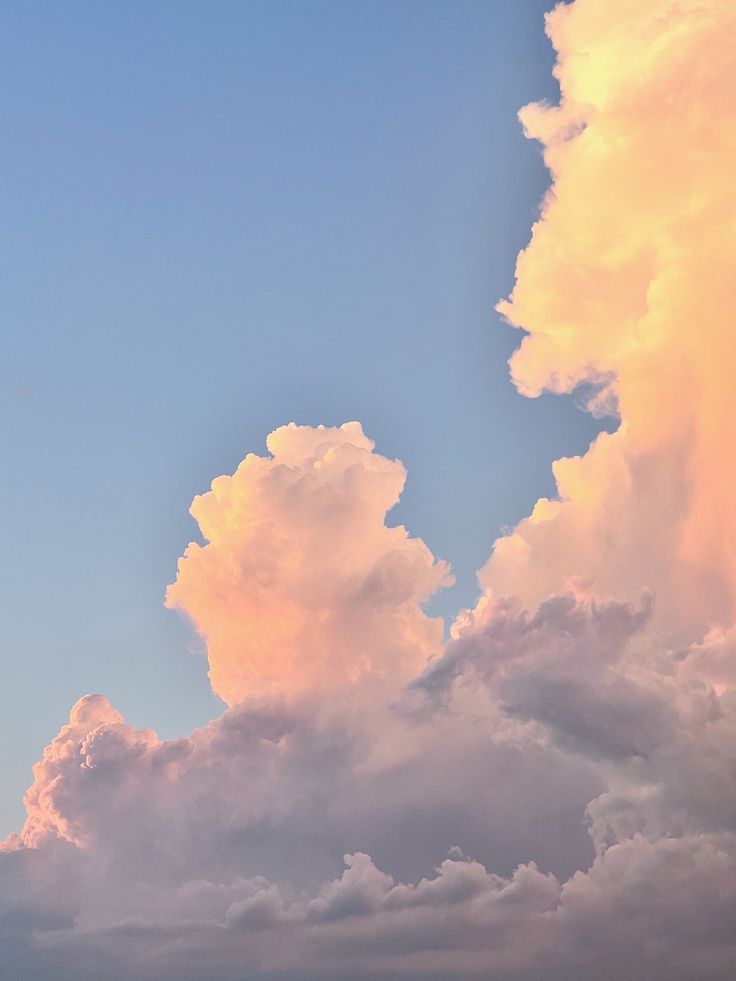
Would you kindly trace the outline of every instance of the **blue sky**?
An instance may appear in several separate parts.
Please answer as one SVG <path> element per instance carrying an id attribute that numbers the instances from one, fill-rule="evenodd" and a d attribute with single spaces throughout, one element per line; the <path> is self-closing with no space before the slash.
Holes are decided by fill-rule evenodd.
<path id="1" fill-rule="evenodd" d="M 509 383 L 505 361 L 520 339 L 492 310 L 513 283 L 513 257 L 524 244 L 547 179 L 537 147 L 524 140 L 515 113 L 527 100 L 556 97 L 541 14 L 552 5 L 535 0 L 215 3 L 7 3 L 0 12 L 3 147 L 0 232 L 3 332 L 0 378 L 5 578 L 2 594 L 3 678 L 0 702 L 0 835 L 17 828 L 31 766 L 81 693 L 103 690 L 133 725 L 149 725 L 166 737 L 188 732 L 222 710 L 206 684 L 206 665 L 188 628 L 161 604 L 178 557 L 196 530 L 187 507 L 218 473 L 231 472 L 247 451 L 263 452 L 266 433 L 285 421 L 329 424 L 359 418 L 384 455 L 401 457 L 410 472 L 406 495 L 394 515 L 453 565 L 459 584 L 434 606 L 447 615 L 475 599 L 475 574 L 499 531 L 553 490 L 549 461 L 585 449 L 599 425 L 563 398 L 522 399 Z"/>

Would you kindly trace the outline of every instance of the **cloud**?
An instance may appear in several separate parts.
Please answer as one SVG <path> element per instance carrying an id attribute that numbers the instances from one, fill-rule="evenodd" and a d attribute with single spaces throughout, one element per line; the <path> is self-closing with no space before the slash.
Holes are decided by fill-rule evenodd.
<path id="1" fill-rule="evenodd" d="M 6 916 L 25 972 L 46 951 L 45 971 L 68 958 L 80 980 L 95 974 L 80 968 L 96 951 L 115 956 L 122 979 L 136 970 L 142 978 L 196 977 L 194 962 L 219 979 L 246 965 L 249 977 L 462 977 L 542 978 L 546 969 L 615 979 L 634 961 L 631 978 L 725 978 L 734 948 L 726 925 L 736 900 L 732 874 L 736 856 L 736 786 L 731 747 L 736 733 L 736 700 L 689 676 L 681 652 L 651 648 L 644 632 L 651 611 L 647 599 L 639 607 L 567 593 L 529 614 L 512 602 L 498 603 L 464 626 L 439 660 L 405 691 L 409 704 L 420 693 L 427 701 L 419 714 L 368 702 L 323 704 L 317 699 L 243 703 L 184 740 L 163 743 L 147 730 L 134 731 L 100 695 L 83 698 L 36 770 L 26 829 L 0 857 L 0 882 L 10 887 Z M 34 892 L 22 866 L 23 895 L 12 885 L 21 861 L 35 861 L 44 878 Z M 690 918 L 685 940 L 668 941 L 682 917 Z M 450 855 L 429 875 L 430 855 Z M 457 835 L 474 859 L 449 846 Z M 341 849 L 349 846 L 343 871 L 334 870 Z"/>
<path id="2" fill-rule="evenodd" d="M 334 428 L 285 425 L 268 436 L 269 458 L 249 454 L 232 477 L 217 477 L 210 492 L 196 498 L 191 509 L 208 544 L 191 543 L 179 564 L 177 580 L 167 591 L 167 604 L 186 612 L 206 641 L 213 689 L 232 705 L 252 694 L 288 694 L 409 678 L 442 643 L 442 623 L 425 615 L 421 606 L 437 589 L 452 582 L 446 564 L 436 561 L 424 543 L 409 536 L 404 526 L 386 527 L 385 514 L 397 503 L 405 481 L 404 467 L 377 454 L 357 422 Z"/>
<path id="3" fill-rule="evenodd" d="M 647 3 L 580 0 L 556 7 L 546 22 L 558 55 L 556 71 L 562 94 L 560 106 L 530 105 L 520 115 L 528 136 L 541 142 L 553 182 L 528 246 L 518 258 L 515 290 L 498 308 L 511 323 L 528 332 L 511 360 L 512 377 L 522 393 L 574 392 L 579 386 L 603 384 L 602 403 L 615 404 L 622 421 L 617 433 L 601 435 L 587 454 L 555 463 L 559 501 L 544 501 L 507 537 L 499 540 L 481 578 L 486 591 L 517 596 L 533 607 L 572 575 L 590 578 L 599 593 L 635 598 L 643 589 L 657 587 L 657 625 L 681 644 L 700 639 L 704 626 L 733 623 L 736 592 L 736 514 L 733 503 L 736 404 L 730 369 L 736 355 L 736 336 L 731 328 L 734 303 L 733 232 L 736 203 L 732 179 L 736 106 L 732 97 L 735 72 L 731 40 L 736 29 L 736 9 L 720 0 L 657 0 Z"/>
<path id="4" fill-rule="evenodd" d="M 222 716 L 184 738 L 165 742 L 149 729 L 133 729 L 101 694 L 82 697 L 34 770 L 24 827 L 0 846 L 0 942 L 5 964 L 18 981 L 69 978 L 153 981 L 322 981 L 343 979 L 545 981 L 552 975 L 584 981 L 728 981 L 736 961 L 736 691 L 734 515 L 733 258 L 736 10 L 719 0 L 579 0 L 555 8 L 546 23 L 559 57 L 560 106 L 531 105 L 521 112 L 526 132 L 541 143 L 554 180 L 502 313 L 527 332 L 510 366 L 522 393 L 573 392 L 591 412 L 618 412 L 621 428 L 598 438 L 585 455 L 555 463 L 559 499 L 538 501 L 533 513 L 494 545 L 475 608 L 459 613 L 448 640 L 423 605 L 451 576 L 422 541 L 385 522 L 405 483 L 404 467 L 379 455 L 356 422 L 338 428 L 285 426 L 268 437 L 269 456 L 248 455 L 232 477 L 219 477 L 191 507 L 205 542 L 188 546 L 166 602 L 188 616 L 205 641 L 213 689 L 229 704 Z"/>

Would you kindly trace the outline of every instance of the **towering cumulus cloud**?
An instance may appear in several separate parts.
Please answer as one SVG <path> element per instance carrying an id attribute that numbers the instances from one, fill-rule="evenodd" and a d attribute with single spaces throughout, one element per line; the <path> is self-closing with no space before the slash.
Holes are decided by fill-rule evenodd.
<path id="1" fill-rule="evenodd" d="M 35 768 L 24 827 L 0 846 L 0 945 L 7 976 L 16 979 L 184 981 L 390 979 L 537 981 L 555 976 L 590 981 L 731 981 L 736 961 L 736 510 L 732 502 L 736 408 L 732 379 L 736 269 L 736 6 L 725 0 L 575 0 L 547 17 L 562 94 L 559 106 L 528 105 L 520 115 L 528 136 L 541 142 L 553 181 L 501 313 L 526 332 L 510 368 L 521 393 L 573 393 L 592 412 L 620 416 L 617 432 L 600 436 L 584 456 L 555 463 L 558 492 L 494 545 L 475 608 L 459 613 L 448 642 L 423 605 L 451 576 L 424 543 L 385 521 L 404 485 L 404 467 L 379 455 L 356 422 L 337 428 L 284 426 L 268 438 L 268 456 L 251 456 L 191 506 L 206 543 L 187 547 L 166 602 L 186 615 L 206 642 L 212 687 L 229 705 L 221 718 L 177 741 L 132 728 L 102 695 L 85 695 Z"/>
<path id="2" fill-rule="evenodd" d="M 379 456 L 357 422 L 333 429 L 284 426 L 268 436 L 269 459 L 249 454 L 232 477 L 218 477 L 209 493 L 195 499 L 191 510 L 208 542 L 203 548 L 192 542 L 180 562 L 177 582 L 168 591 L 166 602 L 187 612 L 206 641 L 213 689 L 231 705 L 250 695 L 276 692 L 290 694 L 319 687 L 328 690 L 372 679 L 406 680 L 440 649 L 442 622 L 426 617 L 420 604 L 449 579 L 445 563 L 437 564 L 422 541 L 410 538 L 403 527 L 385 527 L 385 513 L 397 503 L 406 478 L 402 464 Z"/>
<path id="3" fill-rule="evenodd" d="M 733 503 L 736 397 L 731 371 L 736 356 L 734 250 L 736 195 L 732 178 L 736 148 L 736 65 L 733 48 L 736 10 L 728 0 L 682 0 L 671 2 L 583 2 L 557 7 L 547 21 L 556 48 L 562 97 L 559 107 L 527 106 L 520 115 L 528 136 L 542 141 L 553 182 L 528 248 L 519 256 L 515 291 L 499 308 L 510 321 L 529 332 L 511 361 L 513 379 L 523 393 L 570 392 L 583 385 L 593 412 L 619 411 L 622 423 L 615 435 L 603 435 L 583 458 L 560 460 L 555 465 L 560 501 L 541 501 L 532 516 L 498 546 L 483 574 L 484 586 L 536 602 L 570 574 L 589 576 L 601 591 L 656 587 L 661 626 L 682 640 L 698 636 L 704 622 L 727 623 L 733 619 L 736 594 L 736 510 Z"/>

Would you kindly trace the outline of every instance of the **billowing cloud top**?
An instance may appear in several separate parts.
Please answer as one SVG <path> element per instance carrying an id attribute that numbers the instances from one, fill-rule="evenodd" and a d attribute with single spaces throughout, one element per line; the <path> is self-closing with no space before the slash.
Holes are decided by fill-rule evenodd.
<path id="1" fill-rule="evenodd" d="M 623 424 L 614 435 L 602 435 L 586 456 L 555 463 L 559 501 L 540 503 L 532 516 L 500 543 L 483 575 L 484 586 L 537 602 L 570 574 L 590 576 L 603 591 L 656 587 L 662 626 L 681 640 L 697 637 L 705 620 L 726 625 L 736 613 L 736 516 L 731 489 L 736 475 L 730 450 L 736 443 L 736 399 L 731 370 L 736 357 L 734 256 L 736 80 L 732 41 L 736 23 L 736 7 L 722 0 L 659 0 L 655 2 L 582 0 L 569 6 L 560 5 L 547 17 L 548 30 L 558 52 L 559 106 L 529 105 L 520 114 L 527 135 L 541 142 L 553 182 L 527 249 L 519 255 L 515 291 L 498 308 L 512 323 L 529 331 L 511 361 L 512 378 L 523 393 L 579 391 L 594 412 L 619 412 Z"/>
<path id="2" fill-rule="evenodd" d="M 422 605 L 451 578 L 424 543 L 385 522 L 404 485 L 404 467 L 379 455 L 356 422 L 337 428 L 285 426 L 268 437 L 269 457 L 248 456 L 232 477 L 220 477 L 191 507 L 206 543 L 188 546 L 166 602 L 186 614 L 205 641 L 213 688 L 230 706 L 220 718 L 183 739 L 162 742 L 152 730 L 136 730 L 100 695 L 84 696 L 35 768 L 24 827 L 0 846 L 0 943 L 8 977 L 178 981 L 408 979 L 536 981 L 553 976 L 590 981 L 731 981 L 736 963 L 736 564 L 731 447 L 736 441 L 733 385 L 736 169 L 736 6 L 719 0 L 576 0 L 551 12 L 546 25 L 559 56 L 560 106 L 529 106 L 520 114 L 528 136 L 541 141 L 553 181 L 502 313 L 527 332 L 510 365 L 522 393 L 575 392 L 593 412 L 619 414 L 618 431 L 599 437 L 584 456 L 555 463 L 559 498 L 539 501 L 532 514 L 493 546 L 475 608 L 458 614 L 448 642 Z"/>
<path id="3" fill-rule="evenodd" d="M 168 589 L 167 603 L 186 611 L 206 641 L 213 689 L 231 705 L 250 695 L 298 693 L 316 689 L 331 690 L 372 680 L 404 681 L 417 672 L 431 654 L 440 652 L 442 621 L 428 618 L 420 606 L 436 589 L 450 581 L 445 563 L 435 563 L 429 550 L 420 540 L 410 538 L 404 527 L 386 527 L 385 514 L 397 503 L 407 475 L 401 464 L 378 455 L 357 421 L 333 428 L 285 425 L 268 436 L 269 459 L 249 454 L 231 477 L 217 477 L 210 492 L 195 499 L 191 510 L 208 542 L 203 548 L 192 542 L 181 560 L 176 583 Z"/>

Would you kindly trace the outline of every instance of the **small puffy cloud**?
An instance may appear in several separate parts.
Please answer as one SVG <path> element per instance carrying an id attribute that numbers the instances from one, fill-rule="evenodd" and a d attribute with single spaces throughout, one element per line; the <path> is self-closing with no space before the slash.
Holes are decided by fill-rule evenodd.
<path id="1" fill-rule="evenodd" d="M 78 701 L 71 711 L 69 721 L 45 750 L 42 761 L 34 766 L 34 782 L 25 797 L 27 817 L 22 836 L 24 844 L 35 846 L 51 832 L 57 837 L 74 844 L 82 844 L 88 835 L 86 800 L 101 780 L 109 785 L 111 796 L 118 791 L 118 776 L 129 773 L 131 760 L 140 757 L 156 742 L 155 734 L 149 730 L 133 731 L 103 695 L 88 695 Z M 107 801 L 110 810 L 115 811 L 112 798 Z"/>
<path id="2" fill-rule="evenodd" d="M 386 896 L 391 890 L 394 883 L 392 877 L 381 872 L 377 869 L 368 855 L 360 853 L 343 857 L 347 868 L 341 878 L 328 884 L 317 898 L 311 900 L 307 906 L 307 914 L 312 918 L 320 920 L 335 920 L 351 916 L 372 914 L 380 909 Z"/>
<path id="3" fill-rule="evenodd" d="M 284 903 L 277 886 L 265 884 L 263 888 L 258 889 L 253 895 L 235 902 L 229 906 L 225 916 L 226 925 L 231 928 L 264 929 L 276 925 L 285 919 Z"/>

